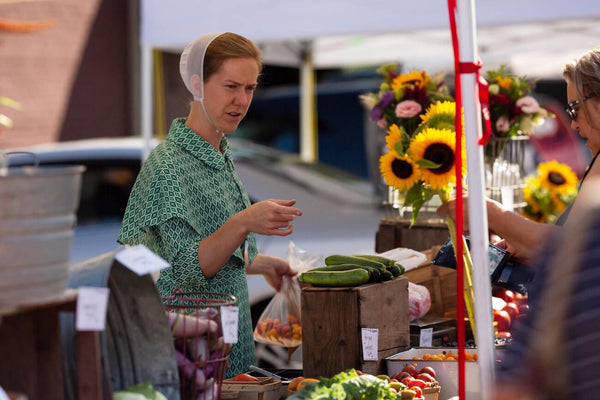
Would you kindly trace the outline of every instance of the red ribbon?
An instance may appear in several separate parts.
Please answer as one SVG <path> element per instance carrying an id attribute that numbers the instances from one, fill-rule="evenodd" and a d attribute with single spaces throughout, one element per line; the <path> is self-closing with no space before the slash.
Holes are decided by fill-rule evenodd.
<path id="1" fill-rule="evenodd" d="M 448 8 L 453 49 L 454 53 L 455 75 L 455 91 L 456 103 L 455 124 L 456 146 L 455 145 L 456 163 L 455 169 L 456 177 L 456 214 L 455 218 L 456 224 L 456 250 L 455 254 L 456 258 L 457 284 L 456 296 L 457 312 L 457 338 L 459 359 L 458 362 L 458 393 L 459 399 L 465 400 L 465 325 L 464 320 L 465 316 L 464 291 L 464 260 L 462 256 L 464 250 L 462 238 L 464 233 L 463 224 L 464 212 L 462 194 L 463 192 L 462 185 L 462 104 L 461 83 L 460 74 L 462 73 L 461 68 L 456 18 L 457 7 L 456 0 L 448 0 Z M 462 65 L 466 69 L 473 67 L 468 65 Z"/>
<path id="2" fill-rule="evenodd" d="M 480 59 L 477 62 L 469 63 L 460 62 L 458 71 L 462 74 L 465 73 L 476 73 L 476 77 L 478 84 L 478 89 L 479 97 L 484 124 L 483 135 L 478 142 L 479 145 L 486 145 L 491 137 L 491 123 L 489 107 L 489 91 L 487 82 L 480 73 L 480 70 L 483 65 Z"/>

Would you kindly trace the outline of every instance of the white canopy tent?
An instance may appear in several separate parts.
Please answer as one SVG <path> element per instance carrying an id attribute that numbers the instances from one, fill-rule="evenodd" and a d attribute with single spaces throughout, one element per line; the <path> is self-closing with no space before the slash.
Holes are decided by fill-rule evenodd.
<path id="1" fill-rule="evenodd" d="M 308 99 L 301 107 L 301 150 L 305 159 L 311 159 L 316 149 L 310 90 L 315 90 L 310 78 L 312 68 L 402 61 L 407 67 L 454 70 L 449 29 L 447 2 L 443 0 L 428 0 L 417 3 L 406 0 L 305 0 L 301 1 L 237 0 L 223 1 L 205 0 L 201 2 L 190 0 L 142 0 L 141 19 L 142 72 L 142 134 L 147 137 L 151 136 L 152 84 L 152 49 L 181 49 L 201 33 L 215 31 L 232 31 L 248 37 L 262 46 L 266 63 L 298 65 L 303 73 L 303 98 Z M 576 4 L 558 0 L 479 0 L 459 1 L 459 29 L 461 41 L 461 61 L 468 62 L 479 56 L 486 65 L 509 64 L 516 73 L 532 76 L 559 76 L 561 64 L 591 47 L 600 45 L 600 2 L 596 0 L 579 0 Z M 484 332 L 491 332 L 491 306 L 489 276 L 483 266 L 487 265 L 487 226 L 486 222 L 470 229 L 477 240 L 472 243 L 474 265 L 482 266 L 474 270 L 478 338 L 481 388 L 491 388 L 493 381 L 493 338 Z M 486 221 L 483 199 L 482 154 L 476 143 L 480 128 L 478 102 L 475 98 L 475 75 L 467 73 L 462 80 L 465 115 L 470 195 L 469 217 L 471 221 Z M 482 399 L 489 398 L 489 391 L 483 391 Z"/>

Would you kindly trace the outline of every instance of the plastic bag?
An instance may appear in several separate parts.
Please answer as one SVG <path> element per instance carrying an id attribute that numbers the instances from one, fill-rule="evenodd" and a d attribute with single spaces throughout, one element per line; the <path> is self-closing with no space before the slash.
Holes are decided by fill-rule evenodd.
<path id="1" fill-rule="evenodd" d="M 409 322 L 417 320 L 422 317 L 430 311 L 431 305 L 431 298 L 429 290 L 425 286 L 416 284 L 409 282 L 408 288 L 409 296 L 409 308 L 408 306 Z"/>
<path id="2" fill-rule="evenodd" d="M 284 275 L 281 289 L 271 300 L 261 315 L 254 331 L 254 339 L 258 342 L 277 345 L 291 348 L 299 346 L 302 342 L 300 286 L 297 277 L 291 278 Z M 321 265 L 322 261 L 319 256 L 313 256 L 300 249 L 291 241 L 288 248 L 287 258 L 292 268 L 300 273 L 304 271 Z"/>

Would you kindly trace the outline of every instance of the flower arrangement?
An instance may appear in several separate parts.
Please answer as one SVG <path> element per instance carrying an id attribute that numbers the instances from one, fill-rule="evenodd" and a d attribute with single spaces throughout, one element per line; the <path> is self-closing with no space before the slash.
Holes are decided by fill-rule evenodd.
<path id="1" fill-rule="evenodd" d="M 412 137 L 403 129 L 394 124 L 387 129 L 386 144 L 388 152 L 380 157 L 380 171 L 387 185 L 391 186 L 405 194 L 404 206 L 412 206 L 412 223 L 414 223 L 423 204 L 434 196 L 439 195 L 441 200 L 445 201 L 456 183 L 456 162 L 455 147 L 456 141 L 454 128 L 455 108 L 455 102 L 443 101 L 429 106 L 425 113 L 419 116 L 421 123 L 416 128 Z M 462 174 L 466 173 L 465 151 L 462 150 Z M 464 150 L 464 139 L 462 145 Z"/>
<path id="2" fill-rule="evenodd" d="M 534 125 L 542 124 L 545 118 L 553 115 L 539 105 L 538 101 L 530 95 L 534 87 L 534 82 L 525 78 L 510 74 L 506 70 L 504 65 L 497 70 L 487 71 L 485 79 L 488 83 L 489 91 L 489 105 L 492 133 L 493 137 L 509 137 L 533 134 Z"/>
<path id="3" fill-rule="evenodd" d="M 386 64 L 377 69 L 377 73 L 383 76 L 383 81 L 379 84 L 379 93 L 366 93 L 360 96 L 361 101 L 370 111 L 369 118 L 381 128 L 386 129 L 393 125 L 407 132 L 410 137 L 421 122 L 420 117 L 430 105 L 445 100 L 453 100 L 449 93 L 449 88 L 444 84 L 443 75 L 439 74 L 432 77 L 424 71 L 411 71 L 405 74 L 398 73 L 398 64 Z"/>
<path id="4" fill-rule="evenodd" d="M 538 222 L 549 223 L 554 223 L 558 217 L 574 200 L 577 194 L 577 189 L 578 177 L 568 165 L 555 161 L 548 162 L 539 164 L 535 175 L 526 177 L 523 189 L 523 194 L 526 204 L 521 213 L 526 217 Z"/>

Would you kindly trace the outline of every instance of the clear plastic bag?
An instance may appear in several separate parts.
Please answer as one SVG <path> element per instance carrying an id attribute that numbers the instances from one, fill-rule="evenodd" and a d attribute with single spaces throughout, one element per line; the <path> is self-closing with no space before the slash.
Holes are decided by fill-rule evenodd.
<path id="1" fill-rule="evenodd" d="M 254 331 L 254 339 L 258 342 L 293 348 L 299 346 L 302 342 L 300 286 L 297 277 L 284 276 L 281 289 L 271 300 L 261 315 Z M 291 241 L 288 248 L 287 257 L 291 267 L 299 273 L 323 264 L 320 256 L 313 256 L 300 249 Z"/>
<path id="2" fill-rule="evenodd" d="M 431 296 L 429 290 L 425 286 L 416 284 L 409 282 L 408 290 L 409 294 L 409 308 L 408 312 L 409 316 L 409 322 L 412 322 L 422 317 L 430 311 L 431 305 Z"/>

